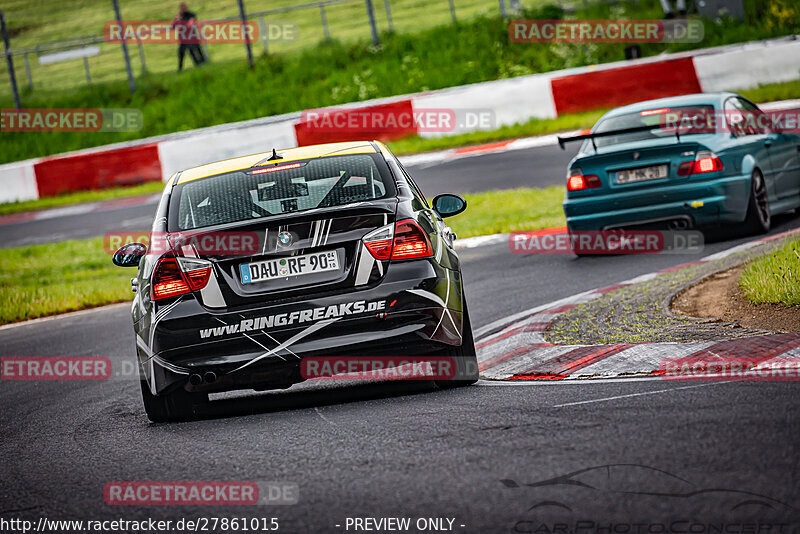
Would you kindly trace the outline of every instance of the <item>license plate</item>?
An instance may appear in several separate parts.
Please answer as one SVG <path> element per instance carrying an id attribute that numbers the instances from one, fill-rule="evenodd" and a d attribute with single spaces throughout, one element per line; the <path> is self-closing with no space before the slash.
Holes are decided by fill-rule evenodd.
<path id="1" fill-rule="evenodd" d="M 281 278 L 306 275 L 337 270 L 339 269 L 338 258 L 336 251 L 322 252 L 242 264 L 239 266 L 242 284 L 256 283 Z"/>
<path id="2" fill-rule="evenodd" d="M 667 165 L 659 165 L 657 166 L 643 167 L 639 168 L 622 170 L 616 172 L 616 182 L 619 184 L 623 184 L 658 179 L 667 177 Z"/>

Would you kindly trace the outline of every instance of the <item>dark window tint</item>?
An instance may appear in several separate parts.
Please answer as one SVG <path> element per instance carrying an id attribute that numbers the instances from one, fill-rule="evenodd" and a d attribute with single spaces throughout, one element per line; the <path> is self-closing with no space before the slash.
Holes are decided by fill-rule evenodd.
<path id="1" fill-rule="evenodd" d="M 668 126 L 672 124 L 685 124 L 688 119 L 688 124 L 705 124 L 714 120 L 713 114 L 714 108 L 708 104 L 700 106 L 683 106 L 641 111 L 607 118 L 598 123 L 593 133 L 601 133 L 647 126 L 652 126 L 651 130 L 598 137 L 594 140 L 597 147 L 609 146 L 617 144 L 649 139 L 656 139 L 675 135 L 675 129 Z M 708 133 L 708 128 L 700 128 L 697 132 L 687 131 L 681 128 L 681 135 L 696 133 Z"/>
<path id="2" fill-rule="evenodd" d="M 177 187 L 170 210 L 178 209 L 175 226 L 180 230 L 185 230 L 319 208 L 339 206 L 381 198 L 394 192 L 390 182 L 381 172 L 372 155 L 347 155 L 320 158 L 307 161 L 264 166 L 191 181 Z"/>

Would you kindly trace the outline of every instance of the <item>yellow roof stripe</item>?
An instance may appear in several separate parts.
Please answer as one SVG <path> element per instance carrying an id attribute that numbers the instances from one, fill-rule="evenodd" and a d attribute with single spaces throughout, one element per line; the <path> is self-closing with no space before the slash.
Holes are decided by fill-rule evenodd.
<path id="1" fill-rule="evenodd" d="M 278 150 L 283 159 L 272 162 L 264 162 L 260 166 L 277 163 L 281 164 L 293 161 L 315 158 L 344 155 L 375 153 L 374 147 L 369 142 L 342 142 L 308 146 Z M 272 151 L 234 158 L 187 169 L 180 174 L 177 184 L 181 184 L 201 178 L 239 170 L 248 169 L 257 163 L 271 156 Z"/>

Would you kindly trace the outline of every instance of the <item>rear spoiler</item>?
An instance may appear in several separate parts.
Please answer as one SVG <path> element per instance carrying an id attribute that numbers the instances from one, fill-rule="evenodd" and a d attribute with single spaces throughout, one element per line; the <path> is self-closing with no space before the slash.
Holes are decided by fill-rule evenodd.
<path id="1" fill-rule="evenodd" d="M 592 141 L 593 148 L 597 151 L 597 149 L 594 139 L 600 137 L 604 137 L 623 134 L 647 131 L 661 128 L 658 125 L 650 126 L 645 125 L 631 128 L 612 130 L 605 132 L 584 134 L 575 136 L 565 137 L 557 136 L 558 142 L 561 149 L 565 150 L 565 144 L 571 142 L 587 140 L 588 139 Z M 680 137 L 679 128 L 675 128 L 675 132 L 678 142 L 680 141 Z"/>

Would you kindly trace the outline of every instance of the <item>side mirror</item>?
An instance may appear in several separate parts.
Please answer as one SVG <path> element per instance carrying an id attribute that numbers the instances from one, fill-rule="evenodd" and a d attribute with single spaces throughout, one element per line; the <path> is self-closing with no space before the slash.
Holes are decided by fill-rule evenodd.
<path id="1" fill-rule="evenodd" d="M 449 194 L 445 193 L 437 196 L 432 201 L 433 208 L 442 218 L 456 215 L 464 211 L 467 206 L 466 200 L 459 196 L 454 194 Z"/>
<path id="2" fill-rule="evenodd" d="M 115 265 L 122 267 L 134 267 L 138 265 L 142 257 L 146 254 L 147 248 L 143 243 L 129 243 L 119 248 L 113 255 L 112 260 Z"/>

